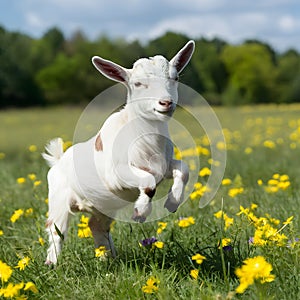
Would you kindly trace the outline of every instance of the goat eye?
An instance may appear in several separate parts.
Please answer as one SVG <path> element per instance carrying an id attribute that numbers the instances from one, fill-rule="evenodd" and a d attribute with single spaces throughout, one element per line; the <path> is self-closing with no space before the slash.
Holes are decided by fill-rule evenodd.
<path id="1" fill-rule="evenodd" d="M 134 83 L 135 87 L 139 87 L 143 85 L 142 84 L 141 82 L 136 82 Z"/>

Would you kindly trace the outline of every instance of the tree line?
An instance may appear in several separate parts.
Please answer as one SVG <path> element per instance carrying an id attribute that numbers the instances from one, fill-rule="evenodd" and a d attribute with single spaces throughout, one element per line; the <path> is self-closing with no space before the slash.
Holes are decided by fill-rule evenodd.
<path id="1" fill-rule="evenodd" d="M 61 30 L 57 28 L 50 28 L 40 39 L 35 39 L 27 35 L 17 32 L 10 32 L 0 26 L 0 108 L 9 107 L 20 107 L 86 103 L 90 101 L 100 92 L 114 83 L 100 76 L 91 63 L 91 56 L 98 55 L 130 68 L 136 59 L 161 54 L 169 59 L 190 39 L 186 35 L 171 32 L 167 32 L 162 36 L 143 44 L 138 41 L 127 41 L 123 39 L 113 39 L 103 36 L 91 41 L 80 31 L 75 32 L 70 38 L 65 38 Z M 257 40 L 248 40 L 238 45 L 232 45 L 221 39 L 209 39 L 200 38 L 196 41 L 196 50 L 190 63 L 181 77 L 180 81 L 190 86 L 207 99 L 211 104 L 220 105 L 235 105 L 257 103 L 291 103 L 300 101 L 300 53 L 292 49 L 282 53 L 278 53 L 269 45 Z"/>

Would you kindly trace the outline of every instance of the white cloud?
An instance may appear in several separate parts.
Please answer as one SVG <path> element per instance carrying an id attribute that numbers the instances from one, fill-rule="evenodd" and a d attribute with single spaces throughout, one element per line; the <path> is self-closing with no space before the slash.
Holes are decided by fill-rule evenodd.
<path id="1" fill-rule="evenodd" d="M 279 19 L 278 24 L 280 29 L 285 32 L 292 32 L 294 30 L 298 27 L 297 20 L 295 20 L 292 16 L 288 15 L 284 15 L 286 16 L 283 16 Z"/>

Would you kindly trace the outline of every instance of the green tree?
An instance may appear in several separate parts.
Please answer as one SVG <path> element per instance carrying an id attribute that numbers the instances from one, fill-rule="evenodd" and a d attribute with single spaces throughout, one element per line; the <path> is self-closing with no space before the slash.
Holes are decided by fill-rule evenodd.
<path id="1" fill-rule="evenodd" d="M 255 43 L 248 43 L 236 46 L 229 45 L 224 48 L 221 56 L 229 75 L 229 79 L 227 87 L 223 95 L 224 104 L 237 104 L 260 103 L 265 103 L 273 101 L 274 92 L 275 72 L 276 70 L 270 53 L 267 48 L 263 45 Z"/>

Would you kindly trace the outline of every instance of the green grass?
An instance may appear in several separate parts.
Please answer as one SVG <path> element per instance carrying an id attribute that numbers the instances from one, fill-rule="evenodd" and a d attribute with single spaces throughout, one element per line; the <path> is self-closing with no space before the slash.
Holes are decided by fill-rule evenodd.
<path id="1" fill-rule="evenodd" d="M 47 244 L 45 231 L 47 187 L 46 181 L 47 167 L 40 155 L 46 142 L 56 136 L 61 136 L 66 140 L 72 140 L 75 127 L 81 112 L 80 108 L 65 108 L 5 111 L 0 112 L 0 228 L 4 232 L 0 237 L 0 260 L 13 268 L 9 283 L 34 282 L 38 290 L 38 294 L 28 291 L 20 291 L 30 299 L 250 299 L 300 299 L 300 266 L 299 261 L 300 241 L 289 247 L 287 241 L 299 238 L 300 172 L 300 105 L 287 106 L 268 106 L 215 109 L 224 130 L 228 148 L 226 169 L 224 177 L 233 180 L 229 186 L 222 186 L 211 203 L 202 209 L 197 208 L 199 199 L 189 200 L 175 213 L 163 219 L 168 225 L 159 236 L 156 232 L 158 226 L 157 222 L 141 224 L 116 223 L 112 231 L 118 254 L 117 258 L 104 261 L 94 256 L 93 242 L 91 238 L 80 239 L 77 235 L 80 214 L 71 220 L 69 235 L 55 269 L 44 266 Z M 260 255 L 272 266 L 275 280 L 269 283 L 252 285 L 242 294 L 234 294 L 239 282 L 234 270 L 241 266 L 244 260 Z M 281 223 L 271 225 L 279 231 L 288 217 L 294 216 L 292 222 L 279 232 L 288 238 L 281 243 L 275 238 L 270 237 L 266 245 L 250 245 L 247 240 L 255 234 L 255 225 L 244 215 L 237 216 L 241 206 L 250 207 L 252 203 L 259 205 L 254 211 L 255 216 L 267 218 L 270 225 L 273 217 Z M 286 189 L 271 193 L 266 192 L 267 181 L 276 173 L 288 175 L 291 185 Z M 141 247 L 138 242 L 153 235 L 165 244 L 162 249 Z M 151 275 L 159 281 L 158 290 L 151 295 L 143 293 L 142 289 Z M 214 216 L 221 208 L 234 223 L 225 231 L 224 221 Z M 9 220 L 16 209 L 33 209 L 32 214 L 24 214 L 14 223 Z M 179 217 L 194 217 L 196 223 L 184 229 L 178 226 Z M 14 268 L 20 259 L 27 256 L 31 259 L 23 271 Z M 198 252 L 207 258 L 198 266 L 191 258 Z M 228 190 L 244 187 L 244 192 L 233 198 L 228 195 Z M 219 245 L 221 238 L 231 238 L 231 248 L 223 248 Z M 37 186 L 27 176 L 33 172 L 42 183 Z M 209 156 L 200 156 L 201 168 L 209 165 Z M 197 281 L 190 277 L 191 269 L 200 269 Z M 26 178 L 26 182 L 19 185 L 16 180 L 20 177 Z M 32 152 L 27 149 L 31 145 L 37 145 L 37 151 Z M 203 143 L 202 132 L 198 137 L 196 128 L 193 134 Z M 200 115 L 200 109 L 194 108 L 193 115 Z M 43 246 L 38 242 L 41 236 L 46 242 Z M 206 177 L 199 177 L 199 182 L 205 184 Z M 257 182 L 258 178 L 264 182 L 261 187 Z M 274 147 L 269 148 L 270 140 Z M 185 156 L 187 163 L 191 158 Z"/>

